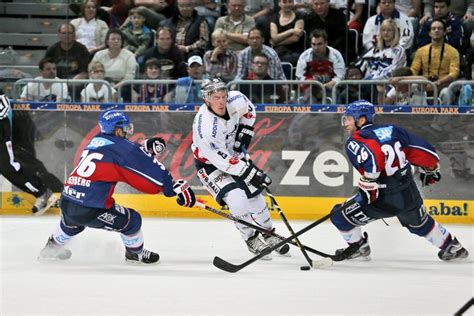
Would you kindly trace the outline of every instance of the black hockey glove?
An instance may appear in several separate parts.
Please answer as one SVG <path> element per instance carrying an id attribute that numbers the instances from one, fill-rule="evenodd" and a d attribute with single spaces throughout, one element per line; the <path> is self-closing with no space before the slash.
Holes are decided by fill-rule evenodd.
<path id="1" fill-rule="evenodd" d="M 240 124 L 237 129 L 237 131 L 234 146 L 234 151 L 241 152 L 243 151 L 242 147 L 247 148 L 249 148 L 251 140 L 254 135 L 254 128 L 251 126 Z"/>
<path id="2" fill-rule="evenodd" d="M 420 169 L 420 178 L 422 186 L 428 186 L 440 181 L 441 180 L 441 176 L 439 166 L 436 166 L 436 168 L 431 170 L 423 168 L 422 166 Z"/>
<path id="3" fill-rule="evenodd" d="M 166 143 L 164 139 L 160 137 L 152 137 L 154 138 L 146 139 L 145 142 L 145 146 L 148 152 L 157 155 L 163 152 L 166 148 Z"/>
<path id="4" fill-rule="evenodd" d="M 196 199 L 193 191 L 186 180 L 179 179 L 174 183 L 173 188 L 174 191 L 177 195 L 177 203 L 182 206 L 187 207 L 193 207 L 196 201 Z"/>
<path id="5" fill-rule="evenodd" d="M 240 177 L 247 185 L 252 185 L 258 188 L 271 185 L 272 181 L 270 177 L 257 167 L 251 162 L 249 162 L 247 168 L 244 172 Z"/>
<path id="6" fill-rule="evenodd" d="M 370 179 L 365 177 L 361 177 L 359 180 L 358 184 L 359 188 L 359 193 L 365 203 L 370 204 L 376 201 L 378 197 L 379 193 L 379 189 L 378 191 L 379 186 L 378 182 L 374 179 Z"/>

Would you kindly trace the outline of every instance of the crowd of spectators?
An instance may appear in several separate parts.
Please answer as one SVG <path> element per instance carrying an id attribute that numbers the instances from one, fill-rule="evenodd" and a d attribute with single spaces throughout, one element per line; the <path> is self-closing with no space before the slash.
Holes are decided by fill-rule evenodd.
<path id="1" fill-rule="evenodd" d="M 81 16 L 60 25 L 58 31 L 58 42 L 47 49 L 45 57 L 40 64 L 41 78 L 57 78 L 68 79 L 101 78 L 110 82 L 113 88 L 112 95 L 100 93 L 105 88 L 97 84 L 86 86 L 84 90 L 52 93 L 59 99 L 64 99 L 67 94 L 74 100 L 99 100 L 101 95 L 108 100 L 114 100 L 117 89 L 124 102 L 175 102 L 178 90 L 186 88 L 185 102 L 199 102 L 195 81 L 206 77 L 219 76 L 228 82 L 234 80 L 283 80 L 292 79 L 320 82 L 329 97 L 336 83 L 346 79 L 391 80 L 390 84 L 374 85 L 375 89 L 340 87 L 338 102 L 347 102 L 357 94 L 384 103 L 397 103 L 411 98 L 405 95 L 422 91 L 426 93 L 425 101 L 433 97 L 433 90 L 438 90 L 441 102 L 447 102 L 451 99 L 446 88 L 455 80 L 472 78 L 474 2 L 470 0 L 381 0 L 376 2 L 365 0 L 228 0 L 225 4 L 218 0 L 155 0 L 113 1 L 85 0 L 80 8 L 75 8 Z M 303 93 L 299 101 L 320 99 L 322 103 L 321 87 L 301 84 L 261 90 L 255 100 L 266 101 L 270 98 L 277 103 L 294 102 L 288 95 L 295 86 Z M 176 92 L 165 86 L 149 85 L 134 87 L 123 82 L 130 79 L 177 80 Z M 398 83 L 406 79 L 430 80 L 433 84 L 402 85 Z M 29 95 L 29 87 L 21 96 Z M 292 66 L 284 69 L 282 63 Z M 396 97 L 399 91 L 403 97 Z"/>

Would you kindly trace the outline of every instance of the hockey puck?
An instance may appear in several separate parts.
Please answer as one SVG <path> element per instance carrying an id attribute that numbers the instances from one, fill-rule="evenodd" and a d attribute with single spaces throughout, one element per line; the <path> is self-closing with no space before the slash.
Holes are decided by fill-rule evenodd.
<path id="1" fill-rule="evenodd" d="M 309 266 L 301 266 L 300 269 L 302 271 L 307 271 L 311 269 L 311 267 Z"/>

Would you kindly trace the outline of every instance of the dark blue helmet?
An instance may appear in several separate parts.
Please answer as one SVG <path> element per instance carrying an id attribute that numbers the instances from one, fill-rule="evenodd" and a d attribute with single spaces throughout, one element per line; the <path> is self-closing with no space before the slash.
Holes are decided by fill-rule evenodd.
<path id="1" fill-rule="evenodd" d="M 102 113 L 99 118 L 99 124 L 102 133 L 107 134 L 114 134 L 116 128 L 120 128 L 128 135 L 133 134 L 133 125 L 127 115 L 124 114 L 124 112 L 116 110 L 109 110 Z"/>
<path id="2" fill-rule="evenodd" d="M 365 116 L 367 120 L 367 122 L 372 123 L 375 113 L 375 109 L 373 104 L 365 100 L 357 100 L 347 105 L 344 110 L 344 116 L 350 116 L 354 118 L 356 120 L 360 118 L 361 116 Z"/>

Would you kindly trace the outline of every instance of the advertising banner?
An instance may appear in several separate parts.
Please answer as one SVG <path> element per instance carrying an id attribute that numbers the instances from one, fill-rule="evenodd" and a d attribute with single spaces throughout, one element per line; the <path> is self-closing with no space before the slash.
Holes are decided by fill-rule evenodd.
<path id="1" fill-rule="evenodd" d="M 255 127 L 255 134 L 249 152 L 254 163 L 273 178 L 272 189 L 287 212 L 293 213 L 295 218 L 316 218 L 329 211 L 334 203 L 342 201 L 353 194 L 359 175 L 351 166 L 343 150 L 345 136 L 341 124 L 341 106 L 319 106 L 316 110 L 310 106 L 303 113 L 302 107 L 274 106 L 260 106 Z M 474 191 L 474 115 L 462 114 L 454 108 L 441 114 L 405 107 L 391 112 L 381 108 L 376 118 L 376 123 L 389 123 L 399 125 L 427 140 L 436 147 L 441 158 L 442 181 L 437 185 L 421 189 L 430 213 L 453 222 L 473 223 Z M 14 110 L 13 121 L 13 141 L 15 155 L 30 168 L 43 164 L 41 177 L 59 193 L 62 183 L 78 161 L 82 150 L 99 131 L 97 123 L 100 108 L 85 109 L 82 104 L 70 104 L 68 109 L 57 106 L 56 110 L 32 109 L 31 104 L 14 104 L 17 109 L 31 108 L 29 111 Z M 171 106 L 161 105 L 159 109 L 151 110 L 134 108 L 137 112 L 127 112 L 134 124 L 135 133 L 130 140 L 137 142 L 153 136 L 163 137 L 167 142 L 167 151 L 157 157 L 171 172 L 175 178 L 183 178 L 189 181 L 197 193 L 210 200 L 197 178 L 191 149 L 194 105 L 187 111 L 182 107 L 175 111 Z M 136 198 L 143 201 L 149 199 L 126 185 L 118 185 L 115 192 L 129 197 L 128 201 Z M 159 197 L 154 207 L 167 214 L 171 214 L 178 209 L 163 197 Z M 4 193 L 2 200 L 2 211 L 12 209 L 12 196 Z M 143 202 L 144 209 L 153 211 L 152 204 Z M 19 191 L 13 187 L 12 192 Z M 414 169 L 417 178 L 418 171 Z"/>

